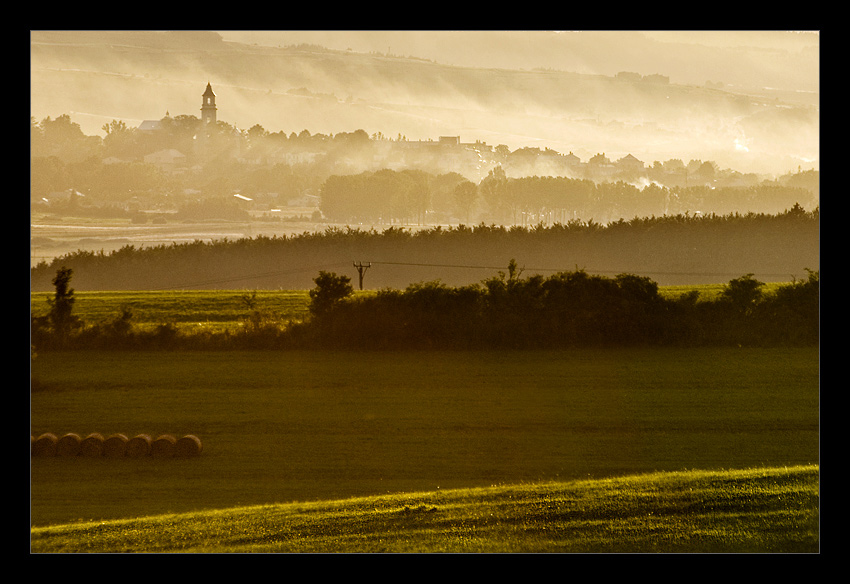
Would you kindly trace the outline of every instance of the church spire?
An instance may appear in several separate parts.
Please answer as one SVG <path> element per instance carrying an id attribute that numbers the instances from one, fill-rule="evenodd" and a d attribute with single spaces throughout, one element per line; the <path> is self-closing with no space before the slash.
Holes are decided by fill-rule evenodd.
<path id="1" fill-rule="evenodd" d="M 215 100 L 216 96 L 211 87 L 211 84 L 208 82 L 206 89 L 202 97 L 203 98 L 201 110 L 201 119 L 204 124 L 216 124 L 216 107 Z"/>

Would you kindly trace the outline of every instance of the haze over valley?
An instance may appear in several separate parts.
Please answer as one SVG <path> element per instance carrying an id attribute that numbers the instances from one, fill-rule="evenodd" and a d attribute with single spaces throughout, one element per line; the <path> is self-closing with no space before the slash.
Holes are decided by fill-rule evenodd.
<path id="1" fill-rule="evenodd" d="M 819 553 L 820 333 L 819 32 L 790 31 L 30 31 L 30 239 L 31 553 Z"/>
<path id="2" fill-rule="evenodd" d="M 602 151 L 614 160 L 630 153 L 647 163 L 672 158 L 710 160 L 739 171 L 780 174 L 802 167 L 817 168 L 819 156 L 819 50 L 817 33 L 762 32 L 564 32 L 380 31 L 360 32 L 250 31 L 148 33 L 139 31 L 33 32 L 31 41 L 31 115 L 37 119 L 69 113 L 87 135 L 102 135 L 102 126 L 116 118 L 131 126 L 166 115 L 198 114 L 199 91 L 210 81 L 216 89 L 221 119 L 245 131 L 257 123 L 269 131 L 334 134 L 359 130 L 418 141 L 458 135 L 466 142 L 482 141 L 515 149 L 530 146 L 574 153 L 584 160 Z M 633 83 L 616 79 L 622 72 L 668 77 L 668 84 Z"/>
<path id="3" fill-rule="evenodd" d="M 33 126 L 31 201 L 32 265 L 80 249 L 110 253 L 127 245 L 145 246 L 201 240 L 298 234 L 335 225 L 382 229 L 393 224 L 415 229 L 464 224 L 531 225 L 682 214 L 781 213 L 797 205 L 810 212 L 819 206 L 819 37 L 817 32 L 761 31 L 31 31 L 31 118 Z M 212 90 L 221 140 L 216 155 L 200 156 L 201 93 Z M 497 199 L 503 181 L 514 181 L 511 201 Z M 372 203 L 350 201 L 358 187 L 373 194 Z M 473 184 L 469 201 L 461 201 L 461 181 Z M 147 129 L 171 128 L 168 141 Z M 62 143 L 66 129 L 77 141 Z"/>

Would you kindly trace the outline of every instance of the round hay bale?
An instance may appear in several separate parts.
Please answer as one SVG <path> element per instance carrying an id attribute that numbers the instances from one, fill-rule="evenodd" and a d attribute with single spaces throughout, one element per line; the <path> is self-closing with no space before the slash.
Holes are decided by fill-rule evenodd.
<path id="1" fill-rule="evenodd" d="M 128 439 L 125 435 L 119 433 L 117 434 L 112 434 L 104 440 L 103 447 L 103 455 L 110 458 L 121 458 L 125 456 Z"/>
<path id="2" fill-rule="evenodd" d="M 172 457 L 175 451 L 176 441 L 174 436 L 165 434 L 167 435 L 161 435 L 151 444 L 151 456 L 157 458 L 165 458 Z"/>
<path id="3" fill-rule="evenodd" d="M 146 456 L 150 454 L 152 441 L 151 437 L 146 434 L 138 434 L 128 441 L 126 449 L 126 456 L 133 458 L 138 458 Z"/>
<path id="4" fill-rule="evenodd" d="M 82 440 L 80 446 L 80 456 L 87 457 L 98 457 L 102 456 L 104 448 L 104 439 L 102 435 L 98 433 L 91 433 Z"/>
<path id="5" fill-rule="evenodd" d="M 200 455 L 202 451 L 202 444 L 199 438 L 193 435 L 187 435 L 177 440 L 175 447 L 175 456 L 182 457 L 191 457 Z"/>
<path id="6" fill-rule="evenodd" d="M 33 444 L 32 449 L 32 453 L 34 456 L 45 457 L 51 457 L 56 455 L 56 451 L 58 439 L 53 433 L 44 433 L 37 438 Z"/>
<path id="7" fill-rule="evenodd" d="M 64 457 L 76 457 L 80 453 L 81 437 L 75 433 L 67 433 L 58 439 L 56 450 L 57 456 Z"/>

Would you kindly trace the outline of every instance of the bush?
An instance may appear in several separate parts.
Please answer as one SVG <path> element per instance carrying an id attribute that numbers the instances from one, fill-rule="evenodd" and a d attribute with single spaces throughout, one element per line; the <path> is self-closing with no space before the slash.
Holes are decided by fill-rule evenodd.
<path id="1" fill-rule="evenodd" d="M 350 278 L 347 276 L 339 276 L 334 273 L 320 271 L 319 276 L 314 279 L 316 287 L 308 292 L 311 299 L 310 312 L 316 316 L 321 316 L 328 313 L 344 299 L 353 293 L 353 288 L 350 284 Z"/>

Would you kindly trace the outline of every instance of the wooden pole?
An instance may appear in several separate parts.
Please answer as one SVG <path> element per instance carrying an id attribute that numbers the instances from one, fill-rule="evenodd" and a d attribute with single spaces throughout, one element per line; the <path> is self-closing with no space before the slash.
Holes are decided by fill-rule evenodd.
<path id="1" fill-rule="evenodd" d="M 365 271 L 371 266 L 371 262 L 367 265 L 363 265 L 361 261 L 353 264 L 355 268 L 357 268 L 359 276 L 359 289 L 362 290 L 363 288 L 363 280 Z"/>

